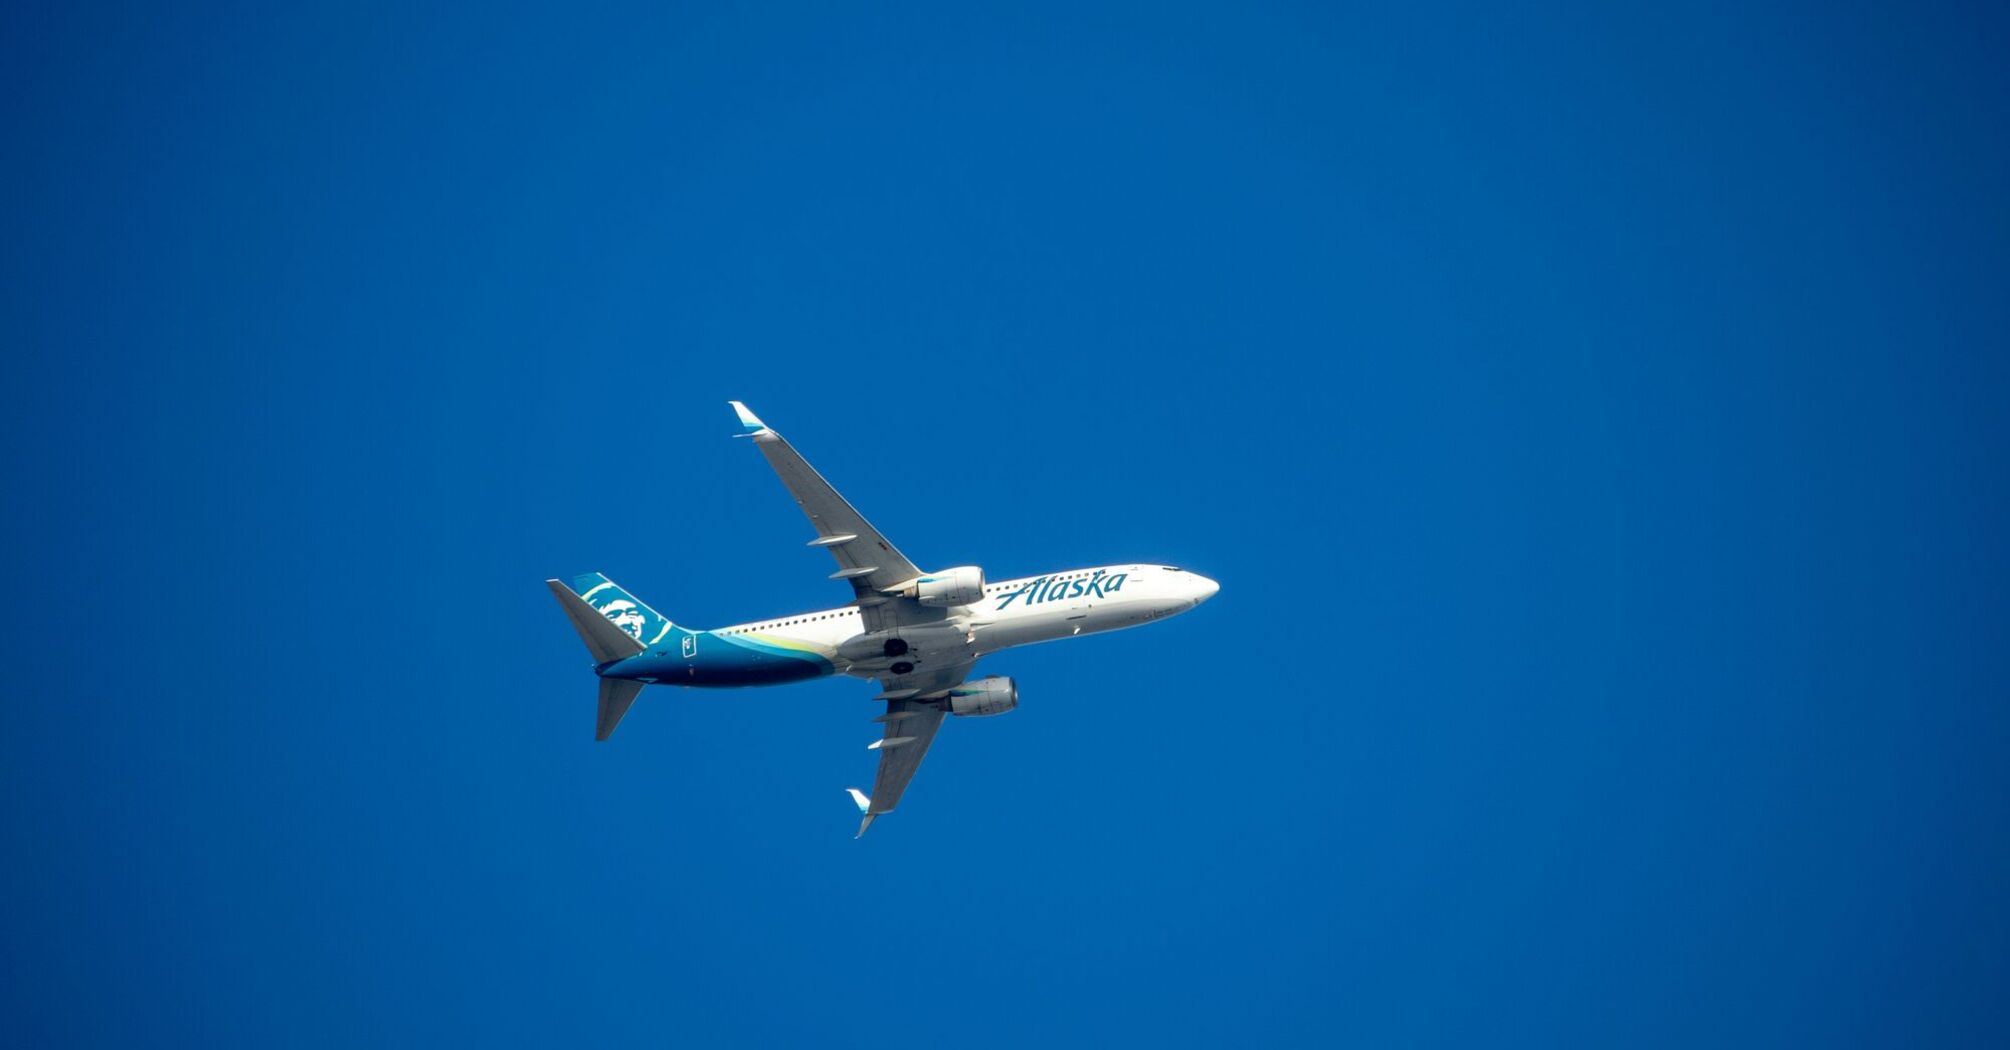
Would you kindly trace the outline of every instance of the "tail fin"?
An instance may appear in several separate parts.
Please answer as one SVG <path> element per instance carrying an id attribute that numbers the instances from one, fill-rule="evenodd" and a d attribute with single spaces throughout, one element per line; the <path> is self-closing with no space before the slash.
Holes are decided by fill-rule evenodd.
<path id="1" fill-rule="evenodd" d="M 598 573 L 576 577 L 570 587 L 555 578 L 546 582 L 598 665 L 604 665 L 646 652 L 648 645 L 660 640 L 675 630 L 670 622 Z M 596 740 L 607 741 L 644 686 L 639 680 L 602 676 L 599 683 Z"/>
<path id="2" fill-rule="evenodd" d="M 571 590 L 602 615 L 645 647 L 656 645 L 671 633 L 673 624 L 600 573 L 591 573 L 574 577 Z"/>

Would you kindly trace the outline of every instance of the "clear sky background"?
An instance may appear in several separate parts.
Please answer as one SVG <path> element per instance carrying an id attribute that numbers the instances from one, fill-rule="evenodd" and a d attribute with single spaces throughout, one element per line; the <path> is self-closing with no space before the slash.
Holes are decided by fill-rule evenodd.
<path id="1" fill-rule="evenodd" d="M 0 325 L 9 607 L 0 742 L 0 1040 L 15 1045 L 1331 1046 L 2003 1045 L 2010 1037 L 2010 818 L 2005 539 L 2010 31 L 1995 5 L 1119 6 L 941 12 L 932 5 L 434 7 L 406 4 L 18 7 L 3 22 Z M 925 566 L 981 562 L 996 578 L 1119 560 L 1182 564 L 1223 582 L 1210 605 L 1150 628 L 989 658 L 1024 690 L 1016 714 L 947 725 L 902 807 L 859 843 L 845 785 L 870 783 L 871 686 L 841 679 L 757 692 L 646 694 L 610 744 L 595 744 L 588 659 L 540 581 L 599 569 L 677 620 L 704 627 L 834 604 L 848 595 L 765 462 L 734 433 L 727 398 L 743 398 Z"/>

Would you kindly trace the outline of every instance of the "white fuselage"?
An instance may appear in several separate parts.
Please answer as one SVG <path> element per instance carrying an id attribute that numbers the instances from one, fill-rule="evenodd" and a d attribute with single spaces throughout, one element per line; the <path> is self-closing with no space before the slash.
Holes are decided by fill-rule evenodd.
<path id="1" fill-rule="evenodd" d="M 1183 612 L 1214 596 L 1219 585 L 1203 576 L 1164 565 L 1132 564 L 1077 569 L 986 584 L 981 601 L 945 609 L 942 622 L 902 629 L 897 633 L 914 642 L 916 657 L 971 658 L 1022 645 L 1135 626 Z M 727 627 L 704 633 L 822 657 L 831 663 L 831 672 L 869 678 L 884 674 L 892 658 L 858 649 L 865 632 L 859 608 L 847 606 Z"/>

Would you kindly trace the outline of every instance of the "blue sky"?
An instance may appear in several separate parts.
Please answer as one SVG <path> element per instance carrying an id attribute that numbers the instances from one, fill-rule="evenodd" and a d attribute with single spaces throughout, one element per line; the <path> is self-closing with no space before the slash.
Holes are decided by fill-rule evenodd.
<path id="1" fill-rule="evenodd" d="M 0 982 L 8 1042 L 23 1045 L 665 1044 L 692 1046 L 1362 1045 L 2001 1045 L 2010 1030 L 2010 810 L 2005 632 L 2006 20 L 1963 6 L 1016 6 L 950 14 L 922 4 L 702 10 L 391 5 L 186 10 L 58 5 L 8 15 L 0 298 L 9 565 Z M 993 657 L 1024 693 L 1011 717 L 948 725 L 902 808 L 859 843 L 844 786 L 869 780 L 870 688 L 853 682 L 643 699 L 610 745 L 593 743 L 592 675 L 540 580 L 599 569 L 677 620 L 702 627 L 828 605 L 844 596 L 780 485 L 734 431 L 727 398 L 745 399 L 922 564 L 982 563 L 996 578 L 1122 559 L 1184 564 L 1224 584 L 1204 609 L 1146 629 Z"/>

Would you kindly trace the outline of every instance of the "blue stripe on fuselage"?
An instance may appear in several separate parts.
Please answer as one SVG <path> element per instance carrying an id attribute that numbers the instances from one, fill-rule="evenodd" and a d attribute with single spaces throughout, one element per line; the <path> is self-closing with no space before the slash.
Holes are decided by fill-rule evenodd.
<path id="1" fill-rule="evenodd" d="M 835 669 L 829 661 L 814 653 L 789 650 L 712 632 L 696 632 L 688 639 L 694 650 L 688 657 L 676 648 L 639 654 L 602 670 L 606 676 L 650 680 L 663 684 L 702 687 L 731 687 L 787 683 L 831 674 Z"/>

